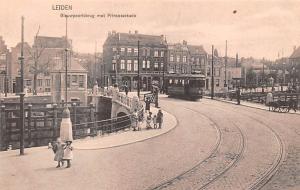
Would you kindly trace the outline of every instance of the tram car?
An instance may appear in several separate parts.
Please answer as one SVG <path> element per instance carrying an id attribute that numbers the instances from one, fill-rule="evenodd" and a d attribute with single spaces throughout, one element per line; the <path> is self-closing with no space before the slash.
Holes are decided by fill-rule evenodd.
<path id="1" fill-rule="evenodd" d="M 196 100 L 202 98 L 204 92 L 205 84 L 205 76 L 201 74 L 168 74 L 166 77 L 166 83 L 167 95 L 169 95 L 169 97 L 181 98 L 191 100 Z"/>

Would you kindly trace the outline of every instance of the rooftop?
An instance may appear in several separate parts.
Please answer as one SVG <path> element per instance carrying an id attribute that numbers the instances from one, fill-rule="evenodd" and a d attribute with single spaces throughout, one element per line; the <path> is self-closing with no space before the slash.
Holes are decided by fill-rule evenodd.
<path id="1" fill-rule="evenodd" d="M 142 46 L 147 45 L 149 46 L 164 47 L 166 46 L 166 42 L 163 35 L 158 36 L 156 35 L 152 35 L 140 34 L 136 32 L 134 33 L 116 33 L 114 32 L 109 34 L 104 44 L 111 45 L 128 45 L 137 46 L 138 41 L 140 41 L 140 45 Z"/>
<path id="2" fill-rule="evenodd" d="M 294 59 L 292 58 L 300 58 L 300 46 L 297 48 L 296 48 L 290 57 L 290 58 Z"/>
<path id="3" fill-rule="evenodd" d="M 57 37 L 41 36 L 37 36 L 34 41 L 34 45 L 41 46 L 45 48 L 65 48 L 66 46 L 66 38 L 64 37 Z M 68 47 L 71 47 L 71 41 L 69 38 L 68 43 Z"/>

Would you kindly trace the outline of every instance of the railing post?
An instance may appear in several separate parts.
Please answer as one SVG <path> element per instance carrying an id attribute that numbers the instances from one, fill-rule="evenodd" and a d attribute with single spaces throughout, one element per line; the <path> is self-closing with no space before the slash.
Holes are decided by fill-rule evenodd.
<path id="1" fill-rule="evenodd" d="M 31 124 L 32 110 L 32 104 L 29 104 L 28 107 L 28 119 L 27 117 L 28 124 L 27 122 L 28 130 L 28 146 L 31 147 L 31 139 L 32 141 L 31 136 Z"/>
<path id="2" fill-rule="evenodd" d="M 53 133 L 52 134 L 53 140 L 55 140 L 58 126 L 58 122 L 57 119 L 58 121 L 57 117 L 58 115 L 57 111 L 58 113 L 57 108 L 57 104 L 53 104 L 53 126 L 52 124 L 53 128 L 52 129 Z"/>
<path id="3" fill-rule="evenodd" d="M 91 102 L 90 107 L 90 122 L 94 122 L 92 124 L 91 134 L 93 134 L 93 136 L 96 132 L 95 117 L 93 104 Z"/>
<path id="4" fill-rule="evenodd" d="M 0 150 L 5 150 L 7 148 L 6 141 L 7 137 L 6 139 L 6 120 L 5 105 L 3 104 L 1 105 L 0 116 Z"/>

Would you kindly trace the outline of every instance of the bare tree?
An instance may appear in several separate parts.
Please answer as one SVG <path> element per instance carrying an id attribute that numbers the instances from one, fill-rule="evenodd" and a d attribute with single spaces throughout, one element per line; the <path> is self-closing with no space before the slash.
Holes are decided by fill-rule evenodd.
<path id="1" fill-rule="evenodd" d="M 35 39 L 32 51 L 29 51 L 30 57 L 32 61 L 33 59 L 33 65 L 30 66 L 29 72 L 32 74 L 33 74 L 33 95 L 37 95 L 37 79 L 39 74 L 48 74 L 49 70 L 49 67 L 50 57 L 45 61 L 42 62 L 40 59 L 43 53 L 45 48 L 41 42 L 40 45 L 37 41 L 38 33 L 39 35 L 40 25 L 35 36 Z"/>

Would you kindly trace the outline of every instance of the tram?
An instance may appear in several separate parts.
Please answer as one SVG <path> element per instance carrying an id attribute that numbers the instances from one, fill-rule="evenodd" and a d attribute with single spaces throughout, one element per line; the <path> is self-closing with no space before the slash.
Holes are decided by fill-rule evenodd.
<path id="1" fill-rule="evenodd" d="M 205 86 L 205 76 L 201 74 L 170 74 L 166 75 L 166 83 L 167 94 L 170 97 L 180 98 L 192 100 L 196 100 L 202 98 L 204 91 L 203 93 Z"/>

